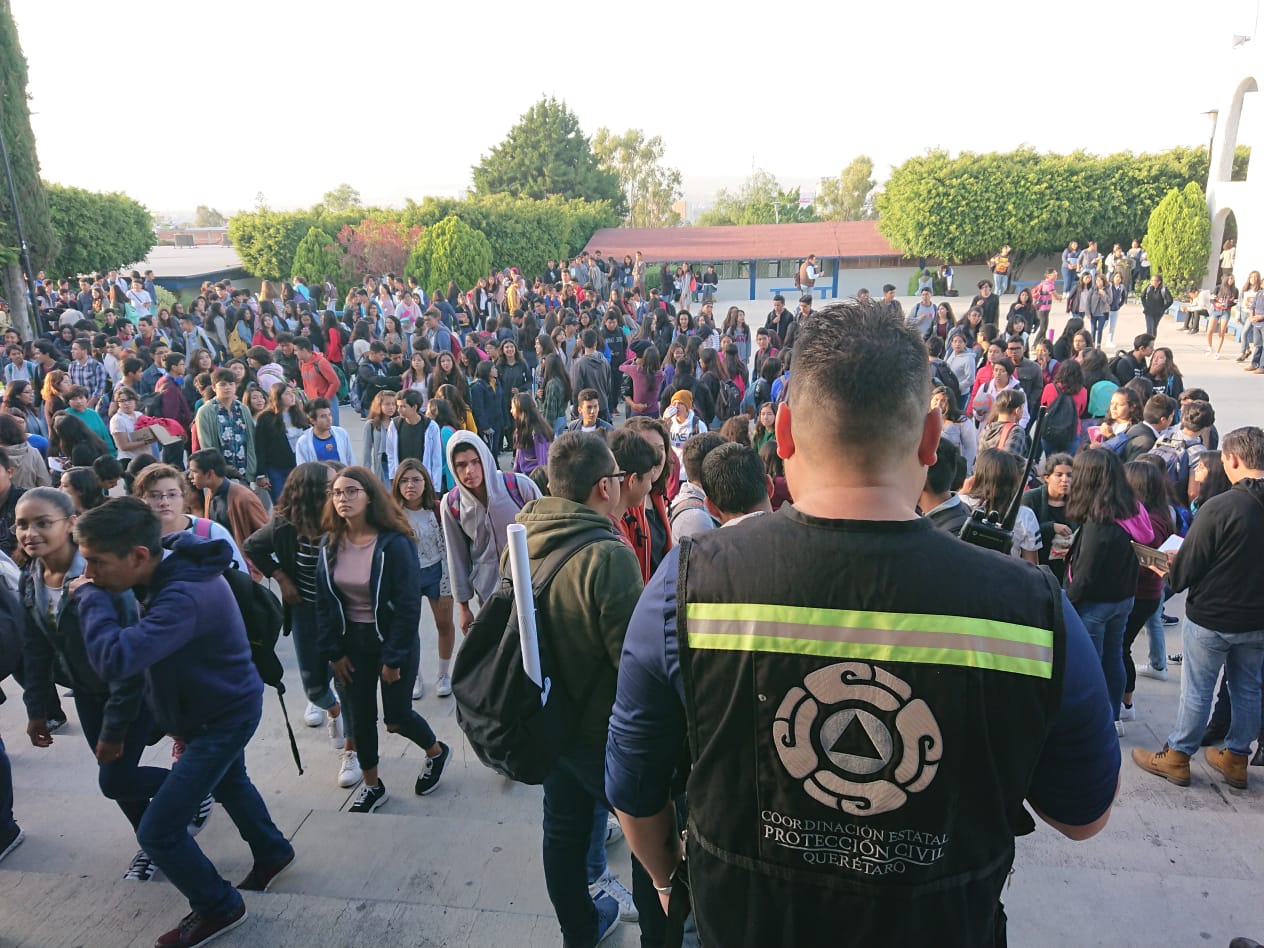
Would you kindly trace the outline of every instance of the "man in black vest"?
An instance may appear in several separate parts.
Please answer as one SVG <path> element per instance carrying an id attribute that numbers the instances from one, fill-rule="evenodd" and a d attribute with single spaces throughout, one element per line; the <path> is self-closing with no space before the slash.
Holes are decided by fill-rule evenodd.
<path id="1" fill-rule="evenodd" d="M 1005 944 L 1005 917 L 998 898 L 1014 859 L 1014 837 L 1035 830 L 1024 803 L 1070 839 L 1087 839 L 1104 827 L 1118 786 L 1119 752 L 1096 653 L 1080 620 L 1050 577 L 1030 565 L 962 543 L 916 515 L 915 504 L 940 440 L 941 416 L 929 406 L 930 376 L 925 344 L 873 304 L 834 304 L 800 326 L 788 399 L 779 409 L 775 436 L 795 505 L 684 542 L 668 554 L 641 597 L 625 637 L 607 747 L 606 788 L 630 845 L 666 901 L 685 856 L 670 803 L 675 766 L 688 739 L 688 871 L 699 938 L 707 945 Z M 761 562 L 761 582 L 749 583 L 752 554 L 775 549 L 779 555 Z M 976 577 L 986 574 L 1006 596 L 979 596 Z"/>

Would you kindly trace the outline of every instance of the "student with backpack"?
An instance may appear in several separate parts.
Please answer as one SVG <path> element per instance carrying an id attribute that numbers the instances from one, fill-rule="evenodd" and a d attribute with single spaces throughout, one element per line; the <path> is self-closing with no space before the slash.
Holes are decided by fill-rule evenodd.
<path id="1" fill-rule="evenodd" d="M 347 691 L 353 733 L 364 782 L 349 812 L 367 814 L 376 811 L 389 797 L 379 774 L 377 719 L 379 683 L 383 718 L 389 732 L 399 733 L 425 751 L 425 762 L 415 784 L 415 793 L 426 796 L 436 788 L 451 754 L 450 746 L 438 741 L 427 721 L 411 708 L 410 697 L 419 666 L 420 645 L 418 636 L 422 576 L 412 540 L 412 526 L 400 506 L 368 468 L 353 465 L 336 473 L 325 510 L 317 573 L 316 617 L 321 653 Z"/>
<path id="2" fill-rule="evenodd" d="M 323 528 L 322 523 L 332 472 L 327 463 L 306 462 L 294 468 L 281 491 L 269 522 L 246 538 L 244 549 L 262 575 L 276 582 L 280 590 L 302 682 L 308 701 L 303 720 L 310 727 L 325 726 L 333 748 L 339 755 L 338 787 L 352 788 L 362 780 L 350 719 L 350 706 L 343 684 L 332 676 L 329 663 L 321 656 L 316 623 L 316 571 Z"/>
<path id="3" fill-rule="evenodd" d="M 422 595 L 429 601 L 437 632 L 439 665 L 436 681 L 436 693 L 440 698 L 451 695 L 451 663 L 455 640 L 451 586 L 449 578 L 440 507 L 440 497 L 425 466 L 415 458 L 405 458 L 397 469 L 392 488 L 392 494 L 403 510 L 412 527 L 421 574 Z M 420 671 L 411 697 L 420 699 L 424 690 Z"/>
<path id="4" fill-rule="evenodd" d="M 268 808 L 246 773 L 244 750 L 261 720 L 263 683 L 252 659 L 244 623 L 224 574 L 233 557 L 228 544 L 179 535 L 163 540 L 160 519 L 139 498 L 123 496 L 81 515 L 74 531 L 85 563 L 84 574 L 70 584 L 78 607 L 88 660 L 103 679 L 116 681 L 143 674 L 146 700 L 161 730 L 184 737 L 186 748 L 150 801 L 137 830 L 138 843 L 188 901 L 191 912 L 158 940 L 159 945 L 190 946 L 201 944 L 243 923 L 247 912 L 239 890 L 263 891 L 294 860 L 294 849 L 269 816 Z M 236 888 L 223 879 L 186 830 L 189 818 L 210 794 L 221 804 L 252 851 L 253 868 Z M 111 594 L 143 589 L 142 616 L 135 624 L 123 625 Z"/>
<path id="5" fill-rule="evenodd" d="M 58 683 L 72 688 L 80 726 L 99 764 L 99 786 L 106 797 L 115 800 L 135 832 L 150 802 L 168 775 L 167 769 L 139 765 L 153 728 L 153 719 L 143 700 L 143 680 L 138 676 L 112 682 L 102 681 L 87 659 L 78 611 L 66 588 L 83 572 L 85 563 L 72 537 L 76 512 L 67 494 L 44 486 L 27 491 L 17 504 L 15 528 L 22 551 L 29 558 L 21 577 L 19 593 L 26 619 L 23 632 L 23 695 L 28 717 L 27 733 L 34 747 L 45 748 L 55 743 L 47 725 L 53 711 L 46 703 Z M 123 878 L 140 882 L 152 878 L 156 867 L 142 848 L 132 860 Z M 127 591 L 114 599 L 120 613 L 136 620 L 135 598 Z M 190 831 L 198 832 L 210 816 L 214 801 L 204 798 Z"/>
<path id="6" fill-rule="evenodd" d="M 458 484 L 444 498 L 441 515 L 444 529 L 449 579 L 460 609 L 462 633 L 467 632 L 475 616 L 470 604 L 475 597 L 483 604 L 492 596 L 500 582 L 500 557 L 506 545 L 506 529 L 526 503 L 541 496 L 538 487 L 526 476 L 499 471 L 490 449 L 479 437 L 461 430 L 451 437 L 447 446 L 448 467 Z"/>
<path id="7" fill-rule="evenodd" d="M 176 468 L 166 464 L 156 463 L 147 465 L 135 479 L 132 486 L 132 495 L 141 498 L 159 518 L 163 536 L 181 532 L 188 532 L 205 539 L 225 540 L 229 545 L 232 553 L 232 563 L 239 570 L 249 572 L 249 567 L 229 530 L 209 518 L 191 516 L 185 513 L 188 482 Z"/>

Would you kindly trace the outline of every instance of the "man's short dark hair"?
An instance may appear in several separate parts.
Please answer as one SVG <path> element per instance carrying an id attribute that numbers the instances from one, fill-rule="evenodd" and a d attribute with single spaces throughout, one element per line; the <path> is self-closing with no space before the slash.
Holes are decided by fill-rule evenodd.
<path id="1" fill-rule="evenodd" d="M 311 352 L 313 351 L 313 346 L 311 341 L 308 337 L 300 336 L 293 340 L 293 343 L 296 348 Z"/>
<path id="2" fill-rule="evenodd" d="M 0 445 L 7 446 L 13 446 L 24 443 L 26 439 L 25 431 L 11 414 L 0 414 Z"/>
<path id="3" fill-rule="evenodd" d="M 897 289 L 895 285 L 887 283 L 883 285 L 883 293 L 894 291 Z"/>
<path id="4" fill-rule="evenodd" d="M 160 553 L 162 534 L 161 521 L 144 500 L 130 496 L 111 499 L 97 507 L 86 511 L 78 517 L 74 530 L 74 536 L 77 543 L 87 546 L 95 551 L 122 557 L 137 547 L 144 547 L 153 555 Z"/>
<path id="5" fill-rule="evenodd" d="M 228 465 L 221 451 L 216 448 L 206 448 L 193 453 L 189 458 L 189 464 L 196 463 L 200 471 L 207 473 L 212 473 L 222 478 L 228 477 Z"/>
<path id="6" fill-rule="evenodd" d="M 615 463 L 611 456 L 611 452 L 604 439 L 596 433 L 568 432 L 558 437 L 550 448 L 548 462 L 548 481 L 551 495 L 585 505 L 597 482 L 604 476 L 612 473 Z"/>
<path id="7" fill-rule="evenodd" d="M 1181 398 L 1184 401 L 1205 401 L 1210 403 L 1210 399 L 1206 390 L 1199 388 L 1188 388 L 1182 393 Z"/>
<path id="8" fill-rule="evenodd" d="M 86 387 L 77 385 L 71 387 L 67 392 L 66 396 L 68 400 L 81 397 L 84 398 L 88 398 L 90 394 Z"/>
<path id="9" fill-rule="evenodd" d="M 1143 411 L 1143 420 L 1153 426 L 1157 426 L 1164 419 L 1172 416 L 1176 407 L 1176 402 L 1164 393 L 1156 393 L 1146 401 Z"/>
<path id="10" fill-rule="evenodd" d="M 308 415 L 314 418 L 317 413 L 321 410 L 332 410 L 330 400 L 318 397 L 310 400 L 305 408 Z"/>
<path id="11" fill-rule="evenodd" d="M 55 358 L 55 349 L 51 341 L 41 339 L 36 341 L 32 344 L 34 350 L 48 356 Z"/>
<path id="12" fill-rule="evenodd" d="M 766 470 L 757 452 L 749 446 L 728 442 L 718 446 L 705 455 L 701 466 L 700 483 L 707 497 L 722 514 L 738 516 L 748 513 L 760 506 L 768 496 Z"/>
<path id="13" fill-rule="evenodd" d="M 647 474 L 657 463 L 657 454 L 653 447 L 637 431 L 625 428 L 621 428 L 607 434 L 607 443 L 620 469 L 630 473 L 641 475 Z"/>
<path id="14" fill-rule="evenodd" d="M 385 344 L 380 341 L 374 341 L 370 343 L 369 352 L 386 354 L 388 350 Z"/>
<path id="15" fill-rule="evenodd" d="M 687 477 L 690 482 L 701 486 L 701 470 L 704 459 L 709 453 L 724 444 L 730 443 L 717 432 L 705 431 L 689 438 L 682 447 L 681 460 Z"/>
<path id="16" fill-rule="evenodd" d="M 926 487 L 931 494 L 942 494 L 948 492 L 957 478 L 958 468 L 962 460 L 960 451 L 956 444 L 942 437 L 938 446 L 936 460 L 927 470 Z"/>
<path id="17" fill-rule="evenodd" d="M 991 362 L 993 367 L 1000 366 L 1011 376 L 1013 376 L 1015 369 L 1014 363 L 1007 357 L 1002 357 Z"/>
<path id="18" fill-rule="evenodd" d="M 400 400 L 406 404 L 419 410 L 423 408 L 424 404 L 424 398 L 421 392 L 410 388 L 400 396 Z"/>
<path id="19" fill-rule="evenodd" d="M 1143 333 L 1135 336 L 1133 346 L 1134 351 L 1140 350 L 1148 346 L 1152 346 L 1155 341 L 1155 337 L 1148 333 Z"/>
<path id="20" fill-rule="evenodd" d="M 919 334 L 873 301 L 832 304 L 800 322 L 794 350 L 794 368 L 790 376 L 788 402 L 795 420 L 804 424 L 804 438 L 827 443 L 827 450 L 846 451 L 853 462 L 869 469 L 886 467 L 894 457 L 905 458 L 919 443 L 930 397 L 930 367 L 927 350 Z"/>
<path id="21" fill-rule="evenodd" d="M 1238 458 L 1246 468 L 1255 471 L 1264 469 L 1264 430 L 1256 426 L 1248 426 L 1235 429 L 1227 434 L 1221 441 L 1221 454 L 1230 454 Z"/>
<path id="22" fill-rule="evenodd" d="M 169 371 L 178 365 L 186 361 L 185 357 L 182 353 L 176 352 L 169 352 L 164 358 L 164 367 Z"/>
<path id="23" fill-rule="evenodd" d="M 1181 427 L 1193 432 L 1200 432 L 1209 428 L 1215 423 L 1215 411 L 1209 402 L 1201 400 L 1195 400 L 1186 403 L 1182 409 L 1181 418 Z"/>
<path id="24" fill-rule="evenodd" d="M 936 335 L 932 335 L 926 342 L 929 354 L 932 358 L 942 358 L 945 352 L 943 339 Z"/>
<path id="25" fill-rule="evenodd" d="M 214 371 L 211 376 L 213 385 L 217 385 L 224 382 L 230 382 L 235 385 L 237 381 L 236 377 L 231 370 L 222 368 Z"/>
<path id="26" fill-rule="evenodd" d="M 593 388 L 586 388 L 579 391 L 576 400 L 578 405 L 588 401 L 599 401 L 600 397 L 597 390 Z"/>
<path id="27" fill-rule="evenodd" d="M 596 349 L 599 342 L 599 338 L 595 330 L 591 329 L 585 329 L 580 335 L 581 342 L 585 349 Z"/>
<path id="28" fill-rule="evenodd" d="M 134 357 L 130 357 L 123 360 L 122 365 L 122 371 L 125 375 L 144 370 L 144 364 L 141 359 Z"/>
<path id="29" fill-rule="evenodd" d="M 282 332 L 277 335 L 276 340 L 278 346 L 286 344 L 292 344 L 295 342 L 295 338 L 293 334 L 288 332 Z"/>

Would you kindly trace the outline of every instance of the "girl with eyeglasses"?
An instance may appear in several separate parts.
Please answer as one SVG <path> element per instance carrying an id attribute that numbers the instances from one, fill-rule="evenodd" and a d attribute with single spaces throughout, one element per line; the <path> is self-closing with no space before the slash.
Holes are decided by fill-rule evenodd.
<path id="1" fill-rule="evenodd" d="M 325 508 L 320 553 L 317 568 L 317 622 L 322 656 L 331 663 L 335 676 L 347 690 L 355 739 L 364 782 L 349 812 L 371 814 L 387 800 L 387 791 L 378 774 L 378 693 L 380 687 L 383 718 L 389 732 L 399 733 L 426 751 L 425 761 L 414 787 L 418 795 L 430 794 L 437 786 L 452 750 L 437 739 L 429 724 L 411 707 L 410 696 L 418 672 L 420 600 L 423 593 L 421 569 L 412 538 L 413 528 L 402 508 L 367 467 L 351 466 L 337 473 Z"/>
<path id="2" fill-rule="evenodd" d="M 187 531 L 204 538 L 225 540 L 232 546 L 234 565 L 240 570 L 250 572 L 247 563 L 231 533 L 214 520 L 190 515 L 184 511 L 192 489 L 186 478 L 172 466 L 161 463 L 148 464 L 134 480 L 132 494 L 138 496 L 159 516 L 163 536 L 178 532 Z"/>

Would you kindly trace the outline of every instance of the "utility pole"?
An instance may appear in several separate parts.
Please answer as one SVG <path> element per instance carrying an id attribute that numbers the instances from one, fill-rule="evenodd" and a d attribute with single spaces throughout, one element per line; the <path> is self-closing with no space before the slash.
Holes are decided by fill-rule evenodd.
<path id="1" fill-rule="evenodd" d="M 28 317 L 29 331 L 34 333 L 34 329 L 38 324 L 38 311 L 37 296 L 34 284 L 34 272 L 32 268 L 22 225 L 21 212 L 17 198 L 7 146 L 3 132 L 4 124 L 0 116 L 0 159 L 2 159 L 9 198 L 13 214 L 15 230 L 19 246 L 19 262 L 24 274 L 30 307 Z"/>

